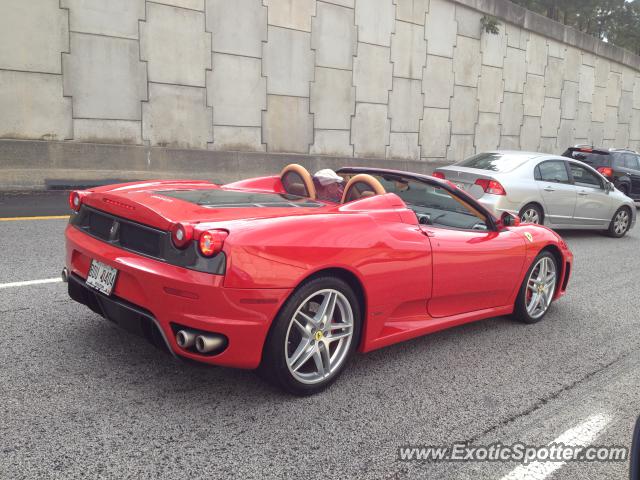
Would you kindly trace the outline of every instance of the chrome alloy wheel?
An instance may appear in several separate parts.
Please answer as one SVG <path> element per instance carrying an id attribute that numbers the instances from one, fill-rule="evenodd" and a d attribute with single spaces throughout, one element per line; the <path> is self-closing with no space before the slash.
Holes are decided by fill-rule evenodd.
<path id="1" fill-rule="evenodd" d="M 616 235 L 621 235 L 626 232 L 629 227 L 630 219 L 628 211 L 625 209 L 621 209 L 614 218 L 614 231 Z"/>
<path id="2" fill-rule="evenodd" d="M 522 223 L 529 223 L 538 224 L 540 223 L 540 219 L 539 214 L 536 209 L 531 208 L 527 208 L 523 213 L 521 220 Z"/>
<path id="3" fill-rule="evenodd" d="M 526 297 L 525 301 L 527 312 L 531 318 L 537 319 L 543 316 L 550 305 L 554 295 L 556 286 L 556 265 L 550 257 L 546 256 L 539 259 L 531 271 L 527 283 Z"/>
<path id="4" fill-rule="evenodd" d="M 285 355 L 288 368 L 292 375 L 299 381 L 306 384 L 314 384 L 325 380 L 343 364 L 347 356 L 352 339 L 354 328 L 354 316 L 350 303 L 342 293 L 333 289 L 324 289 L 313 293 L 302 302 L 291 319 L 285 338 Z"/>

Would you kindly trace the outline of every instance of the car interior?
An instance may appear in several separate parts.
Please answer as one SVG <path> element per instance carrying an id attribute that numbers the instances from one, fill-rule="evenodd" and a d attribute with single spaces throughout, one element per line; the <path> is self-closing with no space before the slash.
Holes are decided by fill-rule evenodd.
<path id="1" fill-rule="evenodd" d="M 395 174 L 372 174 L 360 173 L 353 175 L 343 175 L 346 182 L 341 202 L 346 203 L 387 193 L 393 193 L 399 196 L 415 214 L 420 224 L 437 226 L 445 228 L 468 230 L 488 230 L 486 216 L 461 199 L 455 196 L 443 188 L 421 182 Z M 291 164 L 284 168 L 281 173 L 282 184 L 287 193 L 310 198 L 315 198 L 315 190 L 312 177 L 304 167 L 296 164 Z"/>

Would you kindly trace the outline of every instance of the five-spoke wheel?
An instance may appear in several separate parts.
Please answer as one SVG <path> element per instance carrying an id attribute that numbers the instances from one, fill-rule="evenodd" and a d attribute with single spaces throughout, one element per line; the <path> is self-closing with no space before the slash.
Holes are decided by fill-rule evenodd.
<path id="1" fill-rule="evenodd" d="M 260 370 L 263 376 L 294 394 L 303 395 L 311 394 L 323 389 L 335 380 L 348 361 L 356 346 L 361 326 L 359 302 L 352 288 L 343 279 L 327 276 L 313 279 L 302 284 L 287 301 L 274 321 L 266 342 Z"/>
<path id="2" fill-rule="evenodd" d="M 526 275 L 517 297 L 514 309 L 514 316 L 518 319 L 526 323 L 535 323 L 542 319 L 548 310 L 553 300 L 556 290 L 558 278 L 558 268 L 554 256 L 548 251 L 542 251 L 534 260 Z"/>
<path id="3" fill-rule="evenodd" d="M 350 304 L 344 294 L 334 289 L 327 289 L 315 292 L 305 299 L 291 318 L 284 345 L 287 359 L 287 364 L 292 375 L 301 382 L 311 384 L 320 382 L 341 366 L 348 353 L 353 334 L 353 312 Z"/>

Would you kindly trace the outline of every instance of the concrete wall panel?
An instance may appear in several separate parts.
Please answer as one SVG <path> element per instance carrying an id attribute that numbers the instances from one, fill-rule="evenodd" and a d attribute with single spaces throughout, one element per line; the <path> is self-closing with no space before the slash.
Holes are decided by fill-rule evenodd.
<path id="1" fill-rule="evenodd" d="M 69 36 L 67 11 L 60 9 L 57 1 L 47 0 L 0 0 L 0 57 L 0 69 L 5 69 L 46 73 L 61 73 L 61 52 L 67 52 L 69 48 Z"/>
<path id="2" fill-rule="evenodd" d="M 449 57 L 453 57 L 453 50 L 456 43 L 457 33 L 457 23 L 455 17 L 455 5 L 445 0 L 431 0 L 429 10 L 426 16 L 425 30 L 425 34 L 427 41 L 427 50 L 429 54 Z"/>
<path id="3" fill-rule="evenodd" d="M 428 107 L 449 108 L 450 103 L 450 99 L 453 95 L 454 82 L 453 61 L 449 58 L 432 55 L 428 55 L 424 72 L 422 90 L 424 94 L 424 105 Z"/>
<path id="4" fill-rule="evenodd" d="M 421 157 L 440 157 L 444 158 L 446 155 L 451 133 L 451 125 L 449 121 L 449 109 L 425 108 L 423 113 L 423 117 L 420 127 L 420 133 Z"/>
<path id="5" fill-rule="evenodd" d="M 453 63 L 455 84 L 463 86 L 476 87 L 478 83 L 478 79 L 480 72 L 481 63 L 480 44 L 478 40 L 466 37 L 459 36 L 454 50 Z"/>
<path id="6" fill-rule="evenodd" d="M 419 132 L 419 122 L 421 118 L 423 110 L 423 99 L 421 91 L 421 82 L 418 80 L 412 80 L 401 78 L 393 78 L 393 89 L 390 94 L 389 103 L 389 117 L 391 120 L 391 132 Z"/>
<path id="7" fill-rule="evenodd" d="M 316 51 L 316 66 L 330 67 L 344 69 L 351 69 L 353 64 L 353 57 L 356 53 L 357 37 L 357 29 L 354 24 L 354 14 L 353 9 L 345 8 L 331 4 L 320 2 L 317 6 L 317 16 L 312 19 L 311 47 Z"/>
<path id="8" fill-rule="evenodd" d="M 69 9 L 69 18 L 70 30 L 76 32 L 113 36 L 132 39 L 139 39 L 138 21 L 145 19 L 145 0 L 61 0 L 61 6 Z M 201 4 L 204 0 L 199 0 Z"/>
<path id="9" fill-rule="evenodd" d="M 352 142 L 354 146 L 354 155 L 357 157 L 374 157 L 384 158 L 386 154 L 386 148 L 389 143 L 390 122 L 387 116 L 387 106 L 374 104 L 360 103 L 356 107 L 356 113 L 352 121 Z"/>
<path id="10" fill-rule="evenodd" d="M 148 62 L 148 77 L 150 82 L 169 83 L 190 86 L 205 86 L 205 71 L 211 68 L 211 34 L 205 31 L 205 19 L 203 13 L 186 9 L 150 3 L 147 6 L 147 21 L 140 23 L 140 39 L 141 57 Z"/>
<path id="11" fill-rule="evenodd" d="M 405 22 L 396 22 L 395 32 L 392 36 L 391 49 L 391 60 L 393 63 L 393 76 L 415 79 L 422 79 L 423 69 L 425 65 L 427 45 L 424 36 L 424 27 Z"/>
<path id="12" fill-rule="evenodd" d="M 458 162 L 475 154 L 474 138 L 473 135 L 461 135 L 451 134 L 450 144 L 447 150 L 447 155 L 446 157 L 449 162 Z"/>
<path id="13" fill-rule="evenodd" d="M 309 97 L 309 82 L 313 81 L 314 69 L 314 54 L 311 48 L 309 33 L 283 28 L 269 26 L 269 41 L 264 44 L 263 73 L 267 78 L 267 92 L 270 94 L 287 95 L 305 97 Z"/>
<path id="14" fill-rule="evenodd" d="M 541 121 L 540 117 L 524 116 L 520 136 L 520 148 L 526 151 L 530 151 L 534 152 L 538 151 L 540 145 L 541 131 Z"/>
<path id="15" fill-rule="evenodd" d="M 545 78 L 541 76 L 533 74 L 527 74 L 526 81 L 524 88 L 524 95 L 523 99 L 524 105 L 524 115 L 531 116 L 541 116 L 545 93 Z"/>
<path id="16" fill-rule="evenodd" d="M 501 111 L 501 134 L 504 136 L 519 136 L 521 132 L 521 128 L 523 121 L 524 109 L 523 98 L 523 94 L 509 92 L 505 92 L 504 99 Z"/>
<path id="17" fill-rule="evenodd" d="M 504 61 L 507 51 L 507 37 L 504 28 L 501 28 L 499 33 L 497 35 L 489 34 L 482 35 L 481 40 L 482 64 L 485 65 L 502 68 L 504 65 Z"/>
<path id="18" fill-rule="evenodd" d="M 207 73 L 207 90 L 208 104 L 213 107 L 213 120 L 215 125 L 244 126 L 261 127 L 261 113 L 266 107 L 266 80 L 261 74 L 261 63 L 259 59 L 218 53 L 214 53 L 212 62 L 213 70 Z"/>
<path id="19" fill-rule="evenodd" d="M 579 101 L 584 102 L 591 102 L 593 98 L 595 83 L 595 77 L 594 68 L 590 66 L 586 65 L 580 65 L 579 84 Z"/>
<path id="20" fill-rule="evenodd" d="M 392 86 L 392 71 L 393 67 L 390 61 L 390 49 L 383 47 L 362 43 L 358 43 L 358 53 L 354 61 L 354 66 L 353 77 L 356 88 L 356 98 L 358 102 L 384 103 L 388 103 L 388 93 Z"/>
<path id="21" fill-rule="evenodd" d="M 564 61 L 557 58 L 549 57 L 544 77 L 545 79 L 545 94 L 547 97 L 560 98 L 562 93 L 564 74 Z"/>
<path id="22" fill-rule="evenodd" d="M 475 10 L 470 9 L 457 5 L 455 16 L 458 28 L 457 33 L 462 36 L 468 37 L 479 40 L 481 38 L 482 30 L 481 20 L 483 16 L 483 14 Z"/>
<path id="23" fill-rule="evenodd" d="M 420 156 L 419 135 L 418 133 L 408 133 L 390 132 L 390 144 L 387 148 L 387 152 L 386 157 L 392 159 L 419 160 Z"/>
<path id="24" fill-rule="evenodd" d="M 310 145 L 313 141 L 313 118 L 309 111 L 309 102 L 307 98 L 273 95 L 267 95 L 267 109 L 263 114 L 262 127 L 263 131 L 262 138 L 267 145 L 267 151 L 274 151 L 294 153 L 308 153 Z"/>
<path id="25" fill-rule="evenodd" d="M 310 103 L 311 111 L 314 115 L 314 123 L 316 129 L 340 129 L 349 130 L 352 116 L 355 112 L 355 89 L 352 85 L 352 73 L 348 71 L 325 68 L 316 68 L 315 80 L 311 85 L 311 92 Z"/>
<path id="26" fill-rule="evenodd" d="M 262 42 L 267 40 L 267 9 L 262 4 L 262 0 L 206 0 L 206 28 L 208 32 L 212 32 L 212 49 L 217 52 L 257 57 L 262 57 Z"/>
<path id="27" fill-rule="evenodd" d="M 88 119 L 75 119 L 73 122 L 73 139 L 76 141 L 95 143 L 130 144 L 137 145 L 142 144 L 142 129 L 140 121 L 118 120 Z"/>
<path id="28" fill-rule="evenodd" d="M 209 145 L 212 150 L 233 151 L 247 151 L 264 152 L 266 147 L 261 141 L 261 127 L 244 127 L 220 125 L 214 125 L 213 130 L 213 143 Z"/>
<path id="29" fill-rule="evenodd" d="M 139 58 L 139 43 L 133 40 L 111 37 L 71 33 L 71 54 L 63 54 L 64 74 L 64 94 L 73 98 L 73 109 L 74 117 L 104 119 L 129 120 L 141 120 L 141 101 L 147 100 L 147 81 L 146 66 Z M 128 133 L 125 140 L 130 140 Z"/>
<path id="30" fill-rule="evenodd" d="M 451 134 L 457 134 L 472 135 L 475 131 L 475 125 L 477 121 L 478 113 L 477 89 L 469 87 L 454 86 L 454 95 L 451 101 Z"/>
<path id="31" fill-rule="evenodd" d="M 491 113 L 481 112 L 480 111 L 475 133 L 475 146 L 478 153 L 497 149 L 500 141 L 500 115 L 497 113 Z"/>
<path id="32" fill-rule="evenodd" d="M 268 24 L 281 27 L 295 29 L 311 32 L 311 18 L 316 14 L 316 0 L 263 0 L 264 4 L 268 7 Z"/>
<path id="33" fill-rule="evenodd" d="M 350 130 L 320 130 L 316 129 L 314 135 L 314 143 L 310 148 L 310 153 L 313 154 L 343 156 L 353 156 L 353 145 L 350 144 Z"/>
<path id="34" fill-rule="evenodd" d="M 557 137 L 561 115 L 560 100 L 556 98 L 545 97 L 544 102 L 541 120 L 542 121 L 541 125 L 542 129 L 541 133 L 543 137 Z"/>
<path id="35" fill-rule="evenodd" d="M 197 148 L 206 149 L 208 143 L 213 142 L 212 109 L 206 106 L 206 94 L 204 88 L 149 83 L 149 102 L 143 104 L 142 110 L 143 122 L 143 138 L 149 141 L 152 146 L 167 146 L 183 148 Z"/>
<path id="36" fill-rule="evenodd" d="M 421 25 L 425 25 L 425 15 L 429 8 L 429 0 L 395 0 L 396 6 L 396 18 L 402 21 L 409 22 Z"/>
<path id="37" fill-rule="evenodd" d="M 480 112 L 500 113 L 501 104 L 503 100 L 504 92 L 503 70 L 499 68 L 482 65 L 478 86 L 479 108 Z"/>
<path id="38" fill-rule="evenodd" d="M 358 29 L 358 41 L 384 46 L 390 46 L 392 32 L 394 31 L 395 7 L 393 0 L 357 0 L 355 6 L 355 18 Z"/>
<path id="39" fill-rule="evenodd" d="M 505 92 L 519 93 L 523 93 L 527 70 L 526 61 L 526 56 L 525 51 L 509 47 L 504 61 L 504 86 Z"/>
<path id="40" fill-rule="evenodd" d="M 548 49 L 547 40 L 543 37 L 532 33 L 529 36 L 526 52 L 527 72 L 539 75 L 545 75 L 548 59 Z"/>
<path id="41" fill-rule="evenodd" d="M 55 140 L 62 140 L 72 138 L 71 99 L 63 97 L 62 79 L 59 75 L 41 74 L 22 72 L 0 71 L 0 134 L 0 138 Z"/>

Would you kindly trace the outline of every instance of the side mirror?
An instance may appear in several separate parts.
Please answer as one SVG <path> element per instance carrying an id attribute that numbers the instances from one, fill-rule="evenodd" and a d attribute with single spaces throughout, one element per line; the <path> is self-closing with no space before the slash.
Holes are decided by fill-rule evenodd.
<path id="1" fill-rule="evenodd" d="M 512 214 L 508 212 L 504 212 L 501 216 L 498 223 L 499 228 L 519 226 L 521 224 L 521 220 L 519 216 Z"/>
<path id="2" fill-rule="evenodd" d="M 605 189 L 607 192 L 611 192 L 615 190 L 615 185 L 614 187 L 613 183 L 608 181 L 606 184 Z"/>

